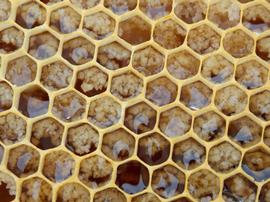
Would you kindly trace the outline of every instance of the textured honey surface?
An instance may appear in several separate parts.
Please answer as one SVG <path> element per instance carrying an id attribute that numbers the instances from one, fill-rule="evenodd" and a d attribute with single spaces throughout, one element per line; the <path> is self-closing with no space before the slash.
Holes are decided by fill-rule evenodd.
<path id="1" fill-rule="evenodd" d="M 176 202 L 203 201 L 250 202 L 255 201 L 270 202 L 270 83 L 269 79 L 270 47 L 270 0 L 55 0 L 0 0 L 0 201 L 45 202 L 53 201 L 62 202 L 154 202 L 163 201 Z"/>

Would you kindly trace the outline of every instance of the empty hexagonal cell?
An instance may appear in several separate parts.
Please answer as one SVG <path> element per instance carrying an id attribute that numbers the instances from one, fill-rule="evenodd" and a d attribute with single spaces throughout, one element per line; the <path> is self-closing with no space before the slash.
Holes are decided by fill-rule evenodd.
<path id="1" fill-rule="evenodd" d="M 150 18 L 153 19 L 157 19 L 164 16 L 169 14 L 171 12 L 172 8 L 172 4 L 173 4 L 172 0 L 161 0 L 163 1 L 155 0 L 150 1 L 146 0 L 140 0 L 140 2 L 139 6 L 142 11 Z"/>
<path id="2" fill-rule="evenodd" d="M 145 194 L 141 194 L 136 196 L 132 198 L 131 202 L 161 202 L 159 198 L 153 194 L 151 193 L 143 193 Z"/>
<path id="3" fill-rule="evenodd" d="M 46 154 L 44 161 L 42 172 L 47 178 L 53 182 L 57 182 L 55 183 L 61 182 L 67 179 L 73 174 L 75 165 L 75 161 L 74 160 L 70 154 L 64 151 L 58 150 L 60 151 L 54 151 Z"/>
<path id="4" fill-rule="evenodd" d="M 64 63 L 60 61 L 57 61 L 46 65 L 42 67 L 41 78 L 40 80 L 44 87 L 52 91 L 59 90 L 66 87 L 70 84 L 72 78 L 73 72 L 71 68 L 69 67 Z"/>
<path id="5" fill-rule="evenodd" d="M 1 0 L 0 9 L 0 21 L 5 21 L 9 18 L 11 10 L 11 2 L 8 0 L 3 0 L 2 2 Z"/>
<path id="6" fill-rule="evenodd" d="M 44 24 L 44 23 L 46 19 L 46 9 L 38 3 L 36 2 L 26 2 L 28 3 L 21 4 L 17 9 L 16 19 L 16 23 L 23 27 L 23 28 L 30 29 L 38 26 Z"/>
<path id="7" fill-rule="evenodd" d="M 270 126 L 267 126 L 265 129 L 263 137 L 264 142 L 269 148 L 270 146 Z"/>
<path id="8" fill-rule="evenodd" d="M 171 81 L 166 77 L 161 77 L 151 81 L 147 84 L 146 94 L 146 98 L 155 104 L 159 106 L 167 105 L 168 104 L 172 102 L 176 99 L 178 89 L 176 84 Z"/>
<path id="9" fill-rule="evenodd" d="M 265 121 L 269 121 L 270 119 L 270 91 L 266 90 L 264 91 L 263 91 L 251 96 L 250 100 L 249 109 L 251 112 L 261 119 Z"/>
<path id="10" fill-rule="evenodd" d="M 170 153 L 170 143 L 163 137 L 158 133 L 154 133 L 143 137 L 139 140 L 137 153 L 138 157 L 146 163 L 150 165 L 157 165 L 162 163 L 166 161 L 167 160 Z"/>
<path id="11" fill-rule="evenodd" d="M 220 0 L 216 2 L 211 4 L 209 8 L 208 15 L 208 19 L 214 23 L 219 27 L 223 29 L 225 29 L 233 27 L 237 25 L 240 21 L 240 9 L 239 5 L 235 2 L 231 0 Z"/>
<path id="12" fill-rule="evenodd" d="M 104 12 L 98 12 L 93 14 L 85 16 L 84 18 L 83 25 L 83 31 L 88 35 L 93 38 L 97 40 L 103 39 L 110 35 L 114 32 L 115 26 L 115 20 L 110 16 Z"/>
<path id="13" fill-rule="evenodd" d="M 45 4 L 48 4 L 46 5 L 50 6 L 63 1 L 64 0 L 39 0 Z"/>
<path id="14" fill-rule="evenodd" d="M 24 39 L 24 33 L 20 30 L 17 28 L 13 26 L 13 27 L 6 28 L 0 31 L 0 53 L 5 54 L 7 54 L 13 52 L 22 47 Z"/>
<path id="15" fill-rule="evenodd" d="M 112 70 L 116 70 L 124 67 L 128 65 L 130 61 L 131 52 L 127 49 L 117 42 L 112 42 L 112 43 L 99 47 L 97 58 L 97 62 L 99 63 L 108 69 Z"/>
<path id="16" fill-rule="evenodd" d="M 137 45 L 146 41 L 150 40 L 151 36 L 151 25 L 145 21 L 139 16 L 134 16 L 132 17 L 120 22 L 119 24 L 118 31 L 118 36 L 123 39 L 129 43 L 133 45 Z"/>
<path id="17" fill-rule="evenodd" d="M 20 200 L 21 202 L 38 201 L 52 201 L 52 188 L 50 184 L 43 179 L 39 177 L 31 177 L 33 178 L 29 178 L 24 181 L 23 182 L 21 187 L 22 191 L 20 195 Z"/>
<path id="18" fill-rule="evenodd" d="M 230 122 L 228 130 L 228 136 L 234 141 L 240 145 L 244 147 L 248 147 L 257 143 L 260 141 L 262 133 L 262 127 L 259 125 L 254 121 L 248 117 L 246 116 L 245 116 Z"/>
<path id="19" fill-rule="evenodd" d="M 221 36 L 214 30 L 209 26 L 205 24 L 202 24 L 197 27 L 190 30 L 188 35 L 187 42 L 188 46 L 196 52 L 200 54 L 205 54 L 210 53 L 218 49 L 219 49 L 220 45 Z"/>
<path id="20" fill-rule="evenodd" d="M 206 155 L 206 151 L 204 147 L 204 146 L 199 143 L 194 139 L 192 138 L 190 138 L 183 141 L 179 142 L 175 144 L 173 150 L 173 154 L 172 158 L 175 163 L 184 169 L 189 169 L 187 170 L 193 169 L 199 166 L 205 161 Z"/>
<path id="21" fill-rule="evenodd" d="M 127 202 L 127 200 L 124 194 L 119 191 L 118 189 L 114 188 L 108 188 L 106 189 L 105 189 L 101 191 L 95 193 L 93 200 L 93 202 L 97 202 L 112 201 L 123 202 Z"/>
<path id="22" fill-rule="evenodd" d="M 253 52 L 254 46 L 254 41 L 248 34 L 243 31 L 239 29 L 232 31 L 226 33 L 224 38 L 223 41 L 223 46 L 226 51 L 234 57 L 237 58 L 241 58 L 251 54 Z"/>
<path id="23" fill-rule="evenodd" d="M 175 78 L 180 80 L 187 79 L 197 74 L 200 65 L 200 61 L 188 51 L 184 50 L 177 53 L 171 54 L 168 56 L 167 65 L 167 69 L 170 74 Z"/>
<path id="24" fill-rule="evenodd" d="M 95 46 L 89 41 L 85 38 L 80 36 L 75 38 L 74 38 L 67 41 L 63 43 L 62 57 L 66 59 L 69 62 L 74 65 L 81 65 L 86 63 L 92 60 L 95 50 Z"/>
<path id="25" fill-rule="evenodd" d="M 135 51 L 133 55 L 132 65 L 134 69 L 141 73 L 145 76 L 150 76 L 158 73 L 162 71 L 164 64 L 164 57 L 162 53 L 161 53 L 153 47 L 152 46 L 148 46 L 146 47 Z"/>
<path id="26" fill-rule="evenodd" d="M 270 191 L 270 182 L 268 182 L 264 184 L 261 189 L 259 197 L 259 201 L 262 202 L 264 201 L 267 202 L 270 200 L 270 195 L 269 197 Z"/>
<path id="27" fill-rule="evenodd" d="M 30 175 L 34 173 L 38 170 L 38 167 L 40 158 L 40 154 L 36 150 L 29 146 L 25 145 L 21 145 L 14 148 L 13 148 L 9 151 L 9 155 L 7 164 L 7 168 L 18 177 L 25 177 Z"/>
<path id="28" fill-rule="evenodd" d="M 209 201 L 213 200 L 217 198 L 220 191 L 220 182 L 218 177 L 210 171 L 206 169 L 202 169 L 192 174 L 191 175 L 188 180 L 188 189 L 190 194 L 195 198 L 200 201 Z"/>
<path id="29" fill-rule="evenodd" d="M 236 174 L 228 178 L 224 181 L 224 185 L 223 189 L 222 196 L 225 202 L 229 202 L 237 200 L 242 201 L 246 201 L 255 202 L 256 200 L 256 198 L 257 186 L 253 183 L 247 178 L 244 175 L 240 174 Z"/>
<path id="30" fill-rule="evenodd" d="M 153 36 L 155 42 L 159 44 L 161 46 L 167 49 L 173 49 L 178 47 L 182 45 L 185 39 L 186 35 L 186 30 L 180 25 L 175 21 L 172 19 L 167 19 L 169 20 L 162 21 L 155 25 Z"/>
<path id="31" fill-rule="evenodd" d="M 237 66 L 235 77 L 236 81 L 238 82 L 248 89 L 252 89 L 257 88 L 262 86 L 266 83 L 268 75 L 268 69 L 264 66 L 255 60 L 251 60 Z"/>
<path id="32" fill-rule="evenodd" d="M 84 184 L 93 189 L 103 186 L 109 183 L 113 170 L 111 163 L 104 158 L 96 155 L 85 159 L 81 161 L 79 173 L 79 178 Z"/>
<path id="33" fill-rule="evenodd" d="M 243 25 L 252 31 L 258 33 L 264 32 L 270 28 L 270 12 L 267 8 L 262 5 L 258 4 L 260 5 L 256 5 L 246 8 L 243 13 Z"/>
<path id="34" fill-rule="evenodd" d="M 107 156 L 113 160 L 115 161 L 119 161 L 124 160 L 128 158 L 133 155 L 134 151 L 135 143 L 135 138 L 125 130 L 121 128 L 111 132 L 107 133 L 103 135 L 102 146 L 102 152 Z"/>
<path id="35" fill-rule="evenodd" d="M 218 139 L 224 135 L 226 126 L 226 122 L 222 116 L 213 111 L 209 111 L 196 117 L 194 121 L 193 128 L 194 132 L 202 139 L 206 141 L 212 141 Z"/>
<path id="36" fill-rule="evenodd" d="M 13 113 L 8 113 L 8 114 L 0 116 L 0 139 L 4 144 L 9 145 L 19 142 L 24 139 L 26 133 L 26 129 L 27 125 L 26 121 L 19 116 Z"/>
<path id="37" fill-rule="evenodd" d="M 13 91 L 9 84 L 8 83 L 4 81 L 0 81 L 0 112 L 10 109 L 12 107 L 13 99 Z"/>
<path id="38" fill-rule="evenodd" d="M 70 0 L 71 3 L 77 7 L 83 9 L 88 9 L 93 7 L 99 4 L 100 0 Z"/>
<path id="39" fill-rule="evenodd" d="M 68 122 L 66 121 L 72 122 L 70 121 L 75 121 L 80 119 L 84 116 L 85 112 L 86 103 L 85 99 L 80 96 L 80 95 L 73 91 L 69 91 L 69 92 L 64 93 L 56 96 L 53 103 L 52 112 L 55 116 L 62 120 Z"/>
<path id="40" fill-rule="evenodd" d="M 180 1 L 175 7 L 174 12 L 176 16 L 185 22 L 191 24 L 191 23 L 195 23 L 205 19 L 207 8 L 207 6 L 203 0 L 182 0 L 184 1 Z"/>
<path id="41" fill-rule="evenodd" d="M 111 87 L 110 92 L 115 96 L 121 100 L 124 101 L 130 100 L 129 99 L 137 97 L 142 91 L 143 87 L 143 80 L 131 72 L 126 72 L 119 75 L 113 77 L 111 83 Z"/>
<path id="42" fill-rule="evenodd" d="M 16 196 L 16 183 L 13 177 L 10 175 L 1 171 L 0 174 L 0 184 L 1 182 L 0 188 L 1 200 L 9 202 L 14 200 Z"/>
<path id="43" fill-rule="evenodd" d="M 30 57 L 26 56 L 22 56 L 14 59 L 8 62 L 7 69 L 6 68 L 5 78 L 8 80 L 13 84 L 17 86 L 21 86 L 33 81 L 35 79 L 37 70 L 37 65 Z"/>
<path id="44" fill-rule="evenodd" d="M 119 15 L 132 10 L 136 8 L 137 4 L 137 0 L 104 0 L 104 6 L 109 9 L 113 12 Z"/>
<path id="45" fill-rule="evenodd" d="M 29 88 L 25 89 L 20 95 L 19 104 L 18 108 L 21 113 L 30 118 L 32 118 L 47 113 L 49 104 L 49 96 L 46 91 L 43 90 L 43 89 L 36 85 L 34 85 Z"/>
<path id="46" fill-rule="evenodd" d="M 90 194 L 88 190 L 80 184 L 78 183 L 70 182 L 72 183 L 68 183 L 61 186 L 57 192 L 57 202 L 77 201 L 84 202 L 89 202 L 90 200 Z"/>
<path id="47" fill-rule="evenodd" d="M 189 114 L 182 109 L 178 107 L 174 107 L 172 108 L 167 110 L 161 113 L 159 120 L 159 127 L 162 132 L 167 136 L 170 137 L 174 137 L 183 135 L 187 132 L 188 132 L 191 126 L 192 118 Z"/>
<path id="48" fill-rule="evenodd" d="M 121 110 L 121 105 L 112 98 L 108 96 L 107 96 L 94 100 L 90 103 L 88 114 L 88 120 L 95 125 L 101 128 L 106 128 L 115 124 L 120 120 L 121 114 L 122 108 Z"/>
<path id="49" fill-rule="evenodd" d="M 88 124 L 84 123 L 75 126 L 68 129 L 66 140 L 66 147 L 73 152 L 78 155 L 85 155 L 94 151 L 97 149 L 99 141 L 99 133 L 92 127 Z"/>
<path id="50" fill-rule="evenodd" d="M 270 36 L 265 36 L 267 37 L 262 38 L 257 41 L 256 50 L 256 54 L 262 59 L 268 62 L 269 64 L 270 62 L 270 47 L 269 49 L 270 43 Z"/>
<path id="51" fill-rule="evenodd" d="M 60 145 L 61 143 L 62 137 L 64 130 L 64 126 L 54 119 L 52 118 L 46 118 L 36 122 L 32 125 L 31 142 L 33 144 L 39 148 L 42 149 L 48 149 L 56 147 Z"/>
<path id="52" fill-rule="evenodd" d="M 108 75 L 99 68 L 95 66 L 85 69 L 79 71 L 77 75 L 77 79 L 76 81 L 75 88 L 82 93 L 88 96 L 94 96 L 103 92 L 106 91 L 108 83 L 107 84 L 108 79 Z"/>
<path id="53" fill-rule="evenodd" d="M 233 85 L 231 85 L 217 91 L 216 93 L 215 100 L 215 104 L 220 111 L 226 115 L 229 116 L 237 114 L 243 111 L 245 108 L 247 104 L 247 96 L 244 91 L 237 87 Z"/>
<path id="54" fill-rule="evenodd" d="M 140 134 L 149 131 L 153 129 L 156 123 L 156 111 L 153 109 L 147 104 L 143 102 L 141 102 L 127 108 L 125 112 L 124 125 L 132 131 L 138 134 Z"/>
<path id="55" fill-rule="evenodd" d="M 210 88 L 200 81 L 197 81 L 190 84 L 188 84 L 182 87 L 181 92 L 180 101 L 188 107 L 193 110 L 197 110 L 202 108 L 205 107 L 211 103 L 212 95 L 212 91 Z"/>
<path id="56" fill-rule="evenodd" d="M 142 191 L 147 188 L 147 187 L 149 183 L 149 173 L 147 168 L 142 164 L 138 161 L 134 160 L 125 163 L 119 166 L 118 165 L 117 172 L 116 185 L 120 188 L 125 192 L 130 194 L 134 194 Z M 132 173 L 132 175 L 129 174 Z"/>
<path id="57" fill-rule="evenodd" d="M 223 142 L 211 148 L 208 155 L 208 163 L 215 171 L 225 173 L 229 172 L 237 168 L 241 160 L 241 152 L 231 144 L 228 142 Z"/>
<path id="58" fill-rule="evenodd" d="M 231 62 L 221 55 L 219 54 L 215 54 L 217 55 L 212 55 L 207 58 L 203 61 L 201 72 L 202 76 L 209 80 L 210 81 L 217 84 L 226 82 L 227 81 L 231 79 L 234 71 L 234 66 Z"/>

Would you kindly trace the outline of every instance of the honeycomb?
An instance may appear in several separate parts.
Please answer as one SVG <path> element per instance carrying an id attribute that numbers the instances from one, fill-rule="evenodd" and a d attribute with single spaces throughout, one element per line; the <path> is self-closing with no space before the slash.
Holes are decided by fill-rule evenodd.
<path id="1" fill-rule="evenodd" d="M 43 202 L 185 202 L 195 201 L 210 202 L 270 202 L 270 0 L 0 0 L 0 201 Z"/>

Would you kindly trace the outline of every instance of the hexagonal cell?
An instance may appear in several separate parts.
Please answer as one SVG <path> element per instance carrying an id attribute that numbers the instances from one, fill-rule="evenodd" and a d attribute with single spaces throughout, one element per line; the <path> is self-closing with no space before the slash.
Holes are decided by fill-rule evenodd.
<path id="1" fill-rule="evenodd" d="M 223 39 L 223 46 L 226 51 L 234 57 L 237 58 L 241 58 L 251 54 L 253 52 L 254 46 L 254 41 L 248 34 L 243 31 L 239 29 L 238 30 L 230 31 L 226 33 L 224 38 Z"/>
<path id="2" fill-rule="evenodd" d="M 186 85 L 182 87 L 181 92 L 180 100 L 184 105 L 193 110 L 197 110 L 205 107 L 211 103 L 212 95 L 213 92 L 212 91 L 210 88 L 200 81 L 197 81 Z"/>
<path id="3" fill-rule="evenodd" d="M 38 201 L 52 201 L 52 188 L 50 184 L 43 179 L 39 177 L 31 177 L 33 178 L 29 178 L 24 181 L 23 181 L 21 189 L 22 189 L 22 191 L 20 195 L 20 200 L 21 202 Z"/>
<path id="4" fill-rule="evenodd" d="M 71 182 L 72 183 L 68 183 L 61 186 L 57 192 L 57 201 L 61 201 L 63 202 L 68 201 L 72 201 L 89 202 L 90 200 L 90 194 L 88 190 L 80 184 Z"/>
<path id="5" fill-rule="evenodd" d="M 194 121 L 193 128 L 194 132 L 202 139 L 205 141 L 212 141 L 216 140 L 220 138 L 224 135 L 226 127 L 226 122 L 222 116 L 213 111 L 209 111 L 196 117 Z"/>
<path id="6" fill-rule="evenodd" d="M 176 98 L 178 92 L 178 88 L 176 84 L 171 81 L 166 77 L 163 76 L 149 82 L 148 81 L 146 92 L 146 98 L 155 104 L 159 106 L 167 105 L 168 104 L 174 102 L 174 101 Z"/>
<path id="7" fill-rule="evenodd" d="M 95 193 L 93 200 L 93 202 L 104 202 L 104 201 L 127 202 L 127 200 L 124 194 L 119 191 L 117 190 L 119 189 L 113 188 L 108 188 L 106 189 L 105 189 L 101 191 Z"/>
<path id="8" fill-rule="evenodd" d="M 92 127 L 88 124 L 84 123 L 77 125 L 68 129 L 66 140 L 66 147 L 74 153 L 78 155 L 85 155 L 90 153 L 96 150 L 98 146 L 99 140 L 99 133 Z"/>
<path id="9" fill-rule="evenodd" d="M 81 18 L 80 14 L 79 14 L 72 8 L 68 6 L 63 7 L 59 8 L 58 8 L 51 13 L 50 18 L 50 27 L 58 32 L 65 34 L 67 34 L 73 32 L 77 30 L 80 24 Z"/>
<path id="10" fill-rule="evenodd" d="M 259 197 L 259 201 L 261 202 L 266 201 L 264 202 L 268 202 L 270 198 L 269 199 L 270 189 L 270 182 L 268 182 L 264 184 L 261 189 Z"/>
<path id="11" fill-rule="evenodd" d="M 269 147 L 270 147 L 270 126 L 267 126 L 265 129 L 264 133 L 263 138 L 264 143 Z"/>
<path id="12" fill-rule="evenodd" d="M 241 160 L 241 152 L 231 144 L 228 142 L 223 142 L 211 148 L 208 155 L 208 163 L 211 167 L 213 169 L 217 172 L 226 173 L 230 172 L 238 167 L 239 164 Z"/>
<path id="13" fill-rule="evenodd" d="M 22 47 L 24 39 L 24 33 L 16 27 L 12 26 L 12 27 L 7 28 L 0 31 L 0 53 L 5 54 L 11 53 Z"/>
<path id="14" fill-rule="evenodd" d="M 19 142 L 23 140 L 26 134 L 26 130 L 27 124 L 25 120 L 19 116 L 13 113 L 8 113 L 8 114 L 0 116 L 0 140 L 6 145 L 10 145 Z"/>
<path id="15" fill-rule="evenodd" d="M 249 110 L 254 114 L 261 119 L 265 121 L 269 121 L 270 119 L 270 91 L 266 90 L 264 91 L 263 91 L 251 96 L 249 106 Z"/>
<path id="16" fill-rule="evenodd" d="M 197 27 L 190 30 L 188 35 L 187 42 L 188 46 L 192 49 L 199 54 L 205 54 L 210 53 L 218 49 L 219 49 L 220 45 L 221 37 L 218 33 L 209 26 L 205 24 L 202 24 Z"/>
<path id="17" fill-rule="evenodd" d="M 85 112 L 86 102 L 84 98 L 83 98 L 78 94 L 74 91 L 70 91 L 56 96 L 53 103 L 52 112 L 55 116 L 64 121 L 69 122 L 80 120 L 84 116 Z"/>
<path id="18" fill-rule="evenodd" d="M 247 100 L 247 96 L 244 91 L 237 87 L 238 86 L 231 85 L 217 91 L 216 93 L 215 100 L 215 104 L 220 111 L 226 115 L 229 116 L 237 114 L 243 111 L 246 107 L 248 101 Z"/>
<path id="19" fill-rule="evenodd" d="M 121 112 L 122 110 L 121 105 L 112 98 L 108 96 L 106 96 L 101 98 L 94 100 L 90 103 L 88 114 L 88 120 L 93 124 L 101 128 L 106 128 L 111 126 L 115 124 L 120 120 L 121 116 Z"/>
<path id="20" fill-rule="evenodd" d="M 81 161 L 79 173 L 79 178 L 84 184 L 93 189 L 103 186 L 107 184 L 108 184 L 111 179 L 112 174 L 113 170 L 111 163 L 104 158 L 96 155 L 85 159 Z"/>
<path id="21" fill-rule="evenodd" d="M 84 37 L 79 36 L 64 42 L 63 46 L 62 55 L 63 59 L 64 58 L 69 62 L 74 65 L 81 65 L 91 61 L 93 58 L 95 50 L 95 45 L 94 45 Z"/>
<path id="22" fill-rule="evenodd" d="M 208 19 L 218 26 L 219 27 L 223 29 L 227 29 L 236 26 L 240 21 L 240 9 L 239 5 L 235 2 L 231 0 L 220 0 L 216 2 L 211 4 L 209 7 L 208 14 Z"/>
<path id="23" fill-rule="evenodd" d="M 186 30 L 180 25 L 172 19 L 167 19 L 169 20 L 162 21 L 155 25 L 153 36 L 154 41 L 160 45 L 161 46 L 167 49 L 173 49 L 178 47 L 182 45 L 185 39 L 186 35 Z"/>
<path id="24" fill-rule="evenodd" d="M 257 186 L 253 183 L 247 178 L 243 175 L 241 174 L 236 174 L 228 178 L 224 181 L 224 185 L 223 189 L 222 196 L 225 202 L 229 202 L 237 200 L 242 201 L 253 201 L 255 202 L 256 198 Z"/>
<path id="25" fill-rule="evenodd" d="M 13 103 L 13 90 L 8 83 L 4 81 L 0 81 L 0 112 L 5 111 L 11 108 Z"/>
<path id="26" fill-rule="evenodd" d="M 18 177 L 25 177 L 30 175 L 34 173 L 38 170 L 38 167 L 40 159 L 40 155 L 37 150 L 36 150 L 29 146 L 25 145 L 21 145 L 14 148 L 13 148 L 9 151 L 9 155 L 7 164 L 7 168 Z"/>
<path id="27" fill-rule="evenodd" d="M 104 154 L 110 158 L 115 161 L 121 161 L 126 159 L 133 155 L 134 151 L 135 143 L 135 138 L 129 133 L 125 130 L 121 128 L 108 133 L 107 133 L 103 135 L 102 146 L 101 150 Z"/>
<path id="28" fill-rule="evenodd" d="M 171 0 L 161 0 L 163 1 L 155 0 L 150 1 L 146 0 L 140 0 L 140 2 L 139 6 L 142 11 L 143 12 L 150 18 L 155 20 L 169 14 L 171 12 L 172 8 L 173 1 Z"/>
<path id="29" fill-rule="evenodd" d="M 70 154 L 64 151 L 58 150 L 60 151 L 54 151 L 50 153 L 47 153 L 44 159 L 44 163 L 42 171 L 43 175 L 53 182 L 57 182 L 55 183 L 61 182 L 67 179 L 72 175 L 73 175 L 75 165 L 75 161 L 74 160 Z"/>
<path id="30" fill-rule="evenodd" d="M 167 65 L 167 69 L 168 71 L 174 78 L 182 80 L 190 78 L 197 74 L 200 64 L 200 60 L 198 59 L 186 50 L 171 54 L 168 56 Z"/>
<path id="31" fill-rule="evenodd" d="M 230 122 L 228 130 L 228 136 L 235 142 L 240 145 L 244 147 L 248 147 L 257 143 L 260 141 L 262 134 L 262 127 L 255 122 L 247 116 L 245 116 Z"/>
<path id="32" fill-rule="evenodd" d="M 130 61 L 131 51 L 130 51 L 123 46 L 117 42 L 113 42 L 106 45 L 99 47 L 98 52 L 97 58 L 97 62 L 104 66 L 105 67 L 110 70 L 116 70 L 124 67 L 129 65 Z"/>
<path id="33" fill-rule="evenodd" d="M 114 32 L 116 22 L 115 21 L 113 18 L 104 12 L 101 11 L 84 17 L 83 26 L 83 30 L 86 34 L 94 39 L 99 40 L 103 39 L 110 35 Z"/>
<path id="34" fill-rule="evenodd" d="M 175 137 L 184 135 L 187 131 L 188 132 L 191 126 L 192 118 L 189 114 L 179 107 L 174 107 L 165 111 L 160 114 L 159 123 L 159 127 L 160 129 L 166 136 L 171 137 Z"/>
<path id="35" fill-rule="evenodd" d="M 238 0 L 239 2 L 244 4 L 245 3 L 251 2 L 255 0 Z"/>
<path id="36" fill-rule="evenodd" d="M 204 147 L 204 146 L 199 143 L 194 139 L 192 138 L 190 138 L 183 141 L 179 142 L 174 145 L 172 158 L 175 163 L 182 168 L 190 170 L 196 168 L 202 164 L 205 160 L 206 156 L 206 151 Z"/>
<path id="37" fill-rule="evenodd" d="M 151 36 L 151 25 L 139 16 L 134 16 L 120 22 L 119 25 L 118 32 L 118 36 L 123 39 L 129 43 L 133 45 L 137 45 L 147 41 L 150 40 Z"/>
<path id="38" fill-rule="evenodd" d="M 254 178 L 254 180 L 261 182 L 262 181 L 268 180 L 270 177 L 270 171 L 269 173 L 270 167 L 269 163 L 270 161 L 270 152 L 261 147 L 254 147 L 256 148 L 252 149 L 245 153 L 242 162 L 242 169 L 249 175 Z"/>
<path id="39" fill-rule="evenodd" d="M 238 82 L 248 89 L 254 89 L 263 86 L 266 82 L 268 78 L 268 70 L 266 67 L 255 60 L 251 60 L 237 66 L 235 77 L 236 81 Z"/>
<path id="40" fill-rule="evenodd" d="M 269 64 L 270 62 L 270 47 L 269 49 L 270 43 L 270 36 L 265 36 L 267 37 L 262 38 L 257 41 L 256 50 L 256 54 L 262 59 L 268 62 Z"/>
<path id="41" fill-rule="evenodd" d="M 227 59 L 223 56 L 219 54 L 214 54 L 216 55 L 211 55 L 204 60 L 202 66 L 201 73 L 203 77 L 216 84 L 223 83 L 231 79 L 234 72 L 234 65 Z"/>
<path id="42" fill-rule="evenodd" d="M 48 4 L 46 5 L 50 6 L 57 3 L 64 1 L 62 0 L 39 0 L 45 4 Z"/>
<path id="43" fill-rule="evenodd" d="M 207 8 L 207 6 L 203 0 L 184 0 L 182 1 L 181 1 L 177 4 L 176 5 L 174 9 L 174 12 L 176 16 L 185 22 L 191 24 L 191 23 L 195 23 L 205 19 Z"/>
<path id="44" fill-rule="evenodd" d="M 117 176 L 115 184 L 121 189 L 125 192 L 129 194 L 134 194 L 142 191 L 147 188 L 147 187 L 149 183 L 149 173 L 147 168 L 142 164 L 138 161 L 134 160 L 125 163 L 117 167 Z M 132 175 L 129 174 L 132 173 Z"/>
<path id="45" fill-rule="evenodd" d="M 2 145 L 1 143 L 0 145 L 0 164 L 1 164 L 4 157 L 5 151 L 5 149 Z"/>
<path id="46" fill-rule="evenodd" d="M 0 10 L 0 21 L 5 21 L 9 18 L 11 10 L 11 2 L 8 0 L 3 0 L 1 1 Z"/>
<path id="47" fill-rule="evenodd" d="M 159 198 L 153 194 L 151 193 L 143 193 L 145 194 L 141 194 L 136 196 L 132 198 L 131 202 L 161 202 Z"/>
<path id="48" fill-rule="evenodd" d="M 137 97 L 142 92 L 143 88 L 143 80 L 132 72 L 129 71 L 113 77 L 111 83 L 111 87 L 110 91 L 111 93 L 122 101 L 126 101 L 133 98 Z"/>
<path id="49" fill-rule="evenodd" d="M 95 66 L 81 70 L 77 73 L 77 79 L 75 84 L 75 88 L 82 93 L 90 97 L 93 96 L 97 95 L 105 91 L 106 91 L 108 83 L 108 75 L 99 68 Z"/>
<path id="50" fill-rule="evenodd" d="M 100 3 L 100 0 L 70 0 L 71 3 L 77 7 L 83 9 L 88 9 L 93 7 Z"/>
<path id="51" fill-rule="evenodd" d="M 60 61 L 57 61 L 46 65 L 42 67 L 41 77 L 40 81 L 44 86 L 46 88 L 53 91 L 63 89 L 61 88 L 66 88 L 70 83 L 72 78 L 73 72 L 73 70 L 68 66 L 64 63 Z"/>
<path id="52" fill-rule="evenodd" d="M 220 182 L 218 177 L 210 171 L 206 169 L 202 169 L 198 171 L 190 175 L 190 176 L 188 180 L 188 188 L 189 192 L 192 196 L 198 200 L 203 201 L 209 201 L 214 200 L 217 198 L 220 191 Z"/>
<path id="53" fill-rule="evenodd" d="M 36 85 L 35 85 L 28 88 L 21 92 L 19 101 L 19 105 L 18 108 L 21 113 L 30 118 L 31 118 L 45 114 L 48 112 L 49 102 L 49 96 L 47 92 L 45 91 L 40 87 Z"/>
<path id="54" fill-rule="evenodd" d="M 10 202 L 14 200 L 16 196 L 16 183 L 13 177 L 10 175 L 1 171 L 0 172 L 0 184 L 1 182 L 0 188 L 1 200 L 5 201 Z"/>
<path id="55" fill-rule="evenodd" d="M 172 201 L 169 202 L 192 202 L 189 198 L 185 197 L 181 197 L 181 198 L 176 199 Z"/>
<path id="56" fill-rule="evenodd" d="M 11 82 L 13 84 L 17 86 L 21 86 L 31 82 L 35 79 L 37 71 L 37 66 L 36 62 L 29 57 L 27 56 L 23 56 L 14 59 L 8 62 L 7 69 L 6 68 L 5 78 Z"/>
<path id="57" fill-rule="evenodd" d="M 170 143 L 163 136 L 158 133 L 154 133 L 143 137 L 139 139 L 137 155 L 142 160 L 146 163 L 150 165 L 156 165 L 160 164 L 164 162 L 168 159 L 170 152 Z"/>
<path id="58" fill-rule="evenodd" d="M 44 23 L 46 19 L 46 9 L 38 3 L 36 2 L 26 2 L 28 3 L 21 4 L 17 9 L 16 19 L 16 23 L 23 27 L 23 28 L 30 29 L 41 25 L 44 24 Z"/>
<path id="59" fill-rule="evenodd" d="M 54 119 L 52 118 L 46 118 L 33 123 L 32 128 L 31 139 L 31 143 L 43 150 L 53 148 L 59 146 L 61 143 L 62 137 L 64 130 L 64 126 Z"/>
<path id="60" fill-rule="evenodd" d="M 252 31 L 258 33 L 264 32 L 270 28 L 270 11 L 264 6 L 259 4 L 246 8 L 243 12 L 243 25 Z"/>
<path id="61" fill-rule="evenodd" d="M 120 15 L 124 13 L 132 10 L 136 8 L 137 4 L 137 0 L 104 0 L 104 6 L 109 9 L 116 14 Z"/>

